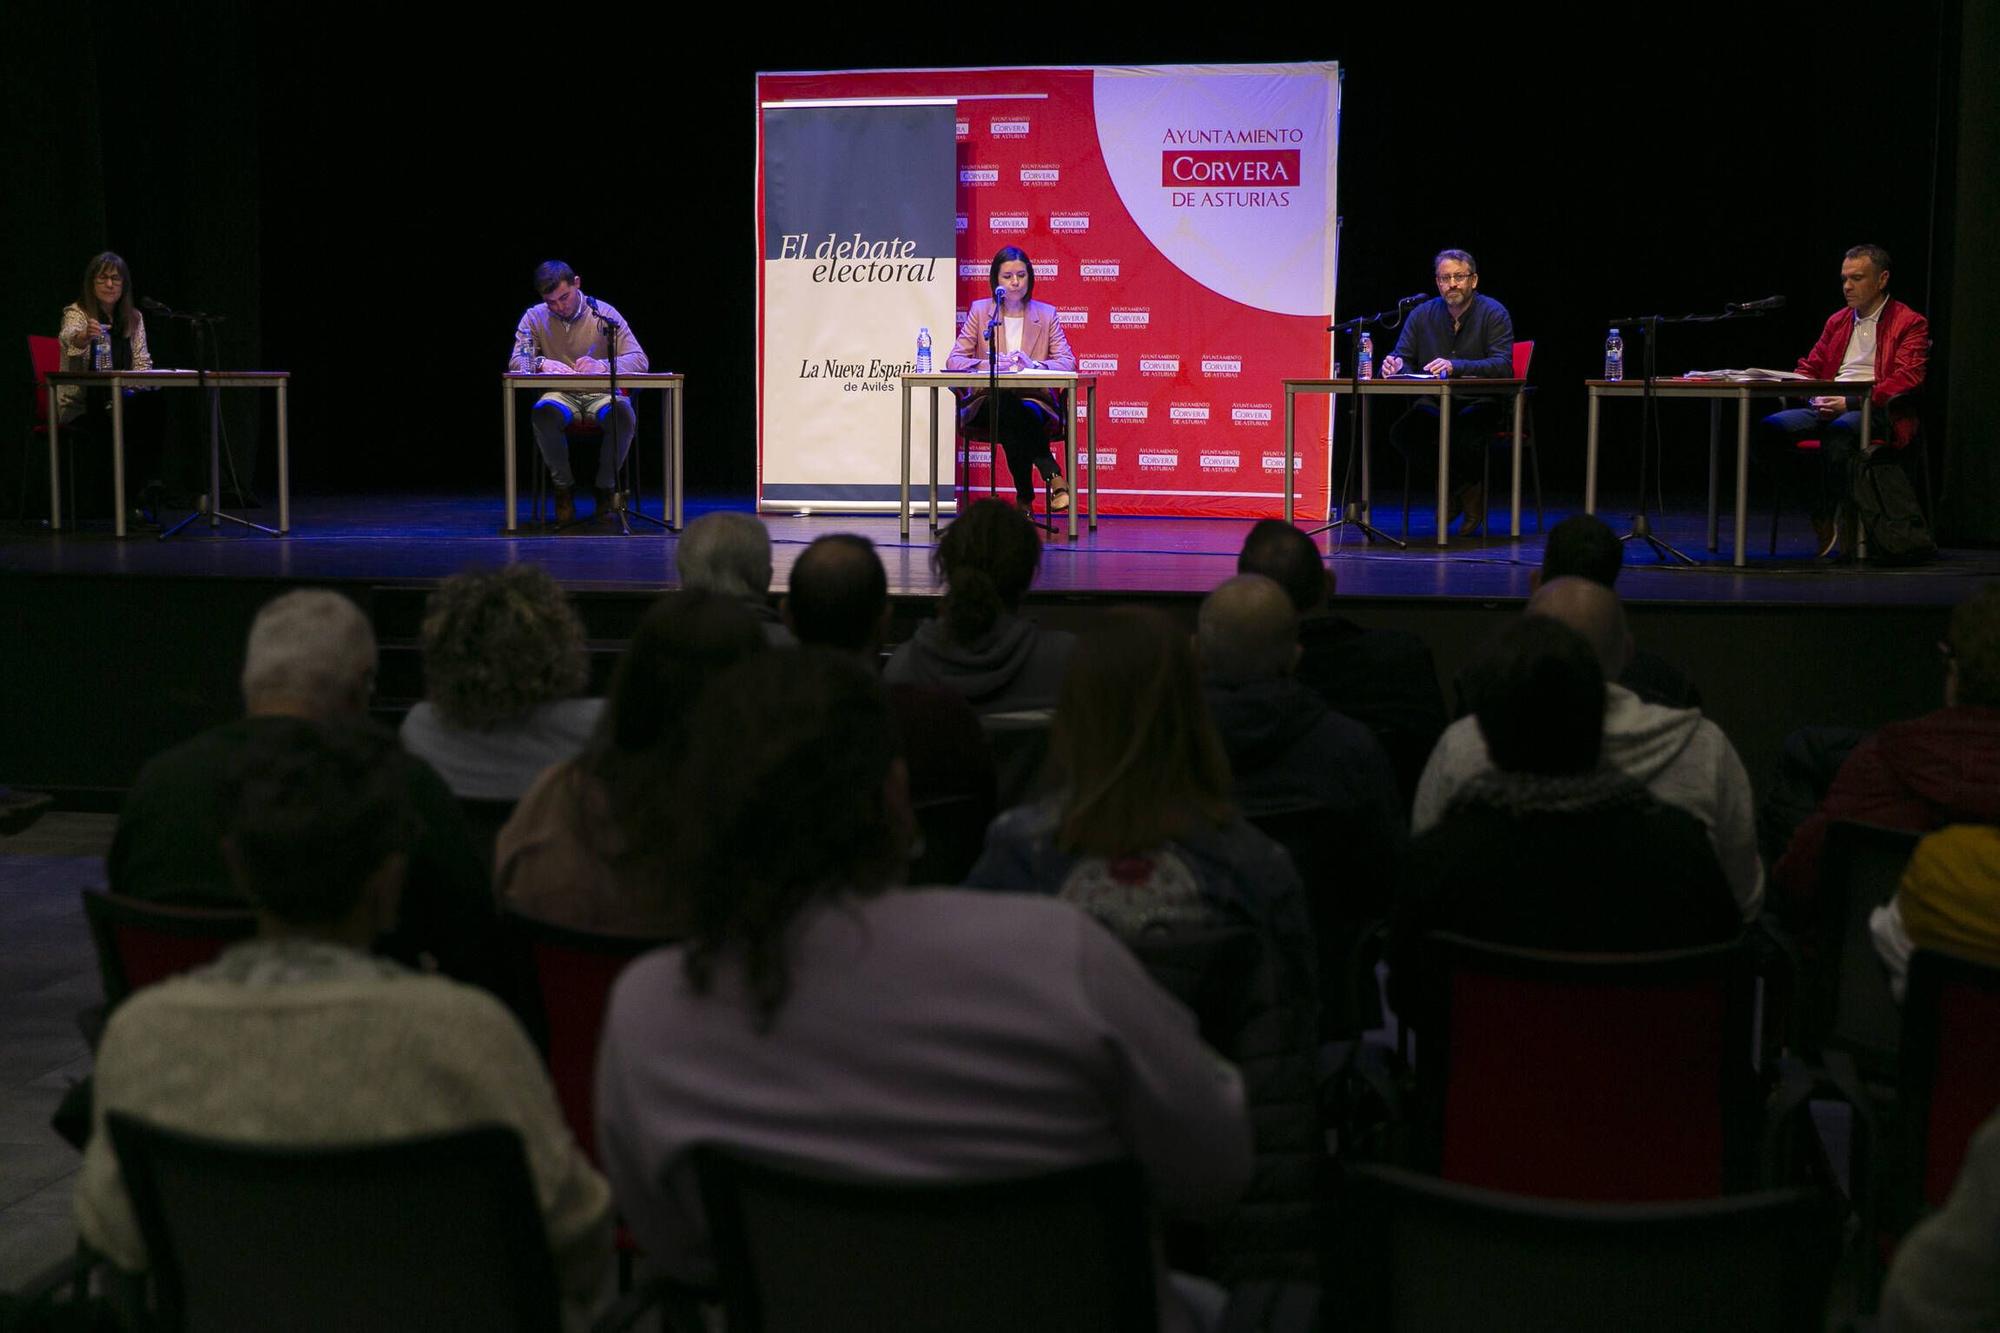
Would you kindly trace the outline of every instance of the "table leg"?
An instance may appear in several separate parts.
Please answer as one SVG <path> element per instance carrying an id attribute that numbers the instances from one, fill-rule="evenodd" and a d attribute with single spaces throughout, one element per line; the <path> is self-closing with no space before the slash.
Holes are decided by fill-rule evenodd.
<path id="1" fill-rule="evenodd" d="M 1601 396 L 1593 387 L 1588 393 L 1586 464 L 1584 511 L 1593 515 L 1596 510 L 1599 429 Z"/>
<path id="2" fill-rule="evenodd" d="M 56 390 L 52 387 L 46 392 L 49 463 L 50 511 L 51 531 L 58 531 L 62 529 L 60 506 L 59 441 L 59 423 Z"/>
<path id="3" fill-rule="evenodd" d="M 1859 466 L 1866 466 L 1869 461 L 1869 450 L 1872 443 L 1872 385 L 1863 394 L 1863 401 L 1860 438 L 1862 452 Z M 1856 513 L 1854 525 L 1856 546 L 1854 554 L 1857 559 L 1867 558 L 1866 530 Z"/>
<path id="4" fill-rule="evenodd" d="M 116 536 L 122 538 L 127 535 L 126 492 L 124 462 L 124 393 L 121 385 L 114 379 L 111 386 L 111 400 L 114 506 L 114 531 Z"/>
<path id="5" fill-rule="evenodd" d="M 1448 380 L 1442 389 L 1438 439 L 1438 456 L 1437 489 L 1435 510 L 1437 523 L 1436 545 L 1441 548 L 1448 545 L 1449 450 L 1452 419 L 1452 403 Z"/>
<path id="6" fill-rule="evenodd" d="M 1097 416 L 1096 386 L 1093 379 L 1088 390 L 1087 446 L 1089 451 L 1088 479 L 1089 491 L 1089 530 L 1093 535 L 1097 531 L 1098 507 L 1097 450 L 1095 431 Z"/>
<path id="7" fill-rule="evenodd" d="M 1073 479 L 1078 477 L 1077 464 L 1077 423 L 1078 395 L 1073 387 L 1066 396 L 1064 477 Z M 1067 512 L 1067 538 L 1072 543 L 1078 539 L 1078 502 L 1073 493 Z"/>
<path id="8" fill-rule="evenodd" d="M 1709 406 L 1710 427 L 1709 434 L 1708 546 L 1711 552 L 1719 551 L 1719 467 L 1720 425 L 1722 403 L 1721 399 L 1711 399 Z"/>
<path id="9" fill-rule="evenodd" d="M 511 383 L 503 379 L 503 447 L 505 508 L 504 513 L 504 531 L 511 533 L 517 529 L 517 506 L 516 409 L 514 388 Z"/>
<path id="10" fill-rule="evenodd" d="M 1372 395 L 1363 392 L 1360 396 L 1359 435 L 1353 446 L 1359 450 L 1360 466 L 1360 488 L 1358 512 L 1364 521 L 1372 523 L 1372 476 L 1371 469 L 1372 447 Z"/>
<path id="11" fill-rule="evenodd" d="M 279 531 L 281 535 L 289 533 L 289 452 L 288 429 L 288 381 L 280 379 L 276 386 L 277 433 L 278 443 Z"/>
<path id="12" fill-rule="evenodd" d="M 909 523 L 910 515 L 909 488 L 911 464 L 911 426 L 912 386 L 905 381 L 902 385 L 900 449 L 899 508 L 899 530 L 901 538 L 908 540 L 910 527 Z"/>
<path id="13" fill-rule="evenodd" d="M 1522 434 L 1524 423 L 1524 395 L 1522 389 L 1517 388 L 1513 395 L 1513 442 L 1511 472 L 1511 486 L 1512 490 L 1510 535 L 1517 538 L 1521 536 L 1522 502 Z"/>
<path id="14" fill-rule="evenodd" d="M 1288 385 L 1285 392 L 1284 420 L 1285 471 L 1284 476 L 1284 519 L 1287 524 L 1294 523 L 1294 466 L 1295 444 L 1295 392 Z"/>
<path id="15" fill-rule="evenodd" d="M 672 530 L 678 533 L 685 528 L 684 505 L 684 379 L 670 382 L 668 393 L 671 401 L 673 440 L 672 475 L 673 479 Z"/>
<path id="16" fill-rule="evenodd" d="M 929 526 L 931 534 L 935 536 L 939 529 L 939 457 L 938 388 L 932 384 L 928 397 L 929 441 L 929 474 L 930 482 L 929 505 Z"/>
<path id="17" fill-rule="evenodd" d="M 212 386 L 208 389 L 211 456 L 211 476 L 209 524 L 212 530 L 218 530 L 222 524 L 218 513 L 222 508 L 222 498 L 220 492 L 220 390 Z"/>
<path id="18" fill-rule="evenodd" d="M 1736 488 L 1733 564 L 1739 568 L 1746 564 L 1748 471 L 1749 467 L 1749 423 L 1751 403 L 1748 392 L 1738 393 Z"/>

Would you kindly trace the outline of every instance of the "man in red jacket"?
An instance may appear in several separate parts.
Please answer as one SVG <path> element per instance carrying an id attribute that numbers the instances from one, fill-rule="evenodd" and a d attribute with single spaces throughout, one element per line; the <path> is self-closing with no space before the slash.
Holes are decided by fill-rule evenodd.
<path id="1" fill-rule="evenodd" d="M 1821 556 L 1831 553 L 1837 541 L 1835 515 L 1851 493 L 1854 461 L 1882 443 L 1900 450 L 1913 436 L 1917 418 L 1894 400 L 1924 384 L 1930 342 L 1926 318 L 1887 294 L 1892 262 L 1887 251 L 1876 245 L 1859 245 L 1847 250 L 1840 270 L 1845 307 L 1830 317 L 1813 349 L 1797 363 L 1797 372 L 1816 380 L 1874 380 L 1871 394 L 1878 440 L 1860 441 L 1859 395 L 1826 395 L 1812 398 L 1808 407 L 1775 412 L 1762 421 L 1763 437 L 1789 454 L 1794 440 L 1818 437 L 1819 483 L 1813 495 L 1811 514 Z"/>

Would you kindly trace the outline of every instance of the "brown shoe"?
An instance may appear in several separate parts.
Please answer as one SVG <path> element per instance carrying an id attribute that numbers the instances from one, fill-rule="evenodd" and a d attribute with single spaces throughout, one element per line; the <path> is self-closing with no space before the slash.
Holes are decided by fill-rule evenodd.
<path id="1" fill-rule="evenodd" d="M 554 509 L 555 521 L 559 527 L 574 522 L 576 514 L 573 488 L 557 486 L 554 493 Z"/>
<path id="2" fill-rule="evenodd" d="M 1487 513 L 1486 489 L 1483 483 L 1475 483 L 1464 490 L 1462 505 L 1466 517 L 1460 535 L 1471 535 L 1476 531 L 1483 531 Z"/>
<path id="3" fill-rule="evenodd" d="M 594 489 L 594 519 L 609 519 L 617 507 L 617 497 L 614 489 L 599 487 Z"/>
<path id="4" fill-rule="evenodd" d="M 1834 520 L 1814 518 L 1812 524 L 1815 537 L 1815 559 L 1825 559 L 1831 557 L 1839 544 L 1839 533 L 1838 526 Z"/>

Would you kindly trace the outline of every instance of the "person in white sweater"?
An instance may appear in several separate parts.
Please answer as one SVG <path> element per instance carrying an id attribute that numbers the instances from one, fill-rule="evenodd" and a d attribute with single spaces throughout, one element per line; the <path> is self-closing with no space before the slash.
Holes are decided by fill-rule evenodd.
<path id="1" fill-rule="evenodd" d="M 1702 823 L 1745 921 L 1756 917 L 1764 897 L 1764 871 L 1757 846 L 1754 807 L 1748 774 L 1728 738 L 1696 709 L 1677 709 L 1646 703 L 1617 682 L 1634 650 L 1622 607 L 1613 591 L 1587 579 L 1566 577 L 1546 581 L 1529 600 L 1525 613 L 1553 618 L 1575 629 L 1596 650 L 1606 681 L 1602 762 L 1636 780 L 1662 803 L 1688 812 Z M 1422 834 L 1439 823 L 1461 790 L 1473 779 L 1495 768 L 1475 719 L 1468 715 L 1445 729 L 1419 781 L 1412 812 L 1413 833 Z"/>
<path id="2" fill-rule="evenodd" d="M 106 1127 L 107 1113 L 121 1112 L 169 1129 L 243 1144 L 355 1145 L 498 1123 L 519 1132 L 560 1282 L 574 1311 L 585 1307 L 597 1291 L 611 1254 L 608 1187 L 571 1138 L 540 1059 L 515 1019 L 488 993 L 369 954 L 368 945 L 397 915 L 412 817 L 395 738 L 370 722 L 290 720 L 260 733 L 241 756 L 224 788 L 224 858 L 260 911 L 259 937 L 229 949 L 212 965 L 138 991 L 113 1013 L 96 1056 L 92 1127 L 74 1201 L 81 1238 L 123 1270 L 142 1271 L 148 1256 Z"/>

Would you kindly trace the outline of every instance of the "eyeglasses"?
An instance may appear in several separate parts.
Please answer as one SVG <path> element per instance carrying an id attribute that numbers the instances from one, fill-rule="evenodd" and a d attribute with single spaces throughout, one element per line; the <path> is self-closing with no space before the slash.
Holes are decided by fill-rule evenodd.
<path id="1" fill-rule="evenodd" d="M 1438 286 L 1445 286 L 1455 282 L 1463 282 L 1471 280 L 1474 275 L 1470 272 L 1463 273 L 1443 273 L 1436 276 Z"/>
<path id="2" fill-rule="evenodd" d="M 114 273 L 98 274 L 95 280 L 98 284 L 112 285 L 123 285 L 124 279 L 121 275 Z"/>

